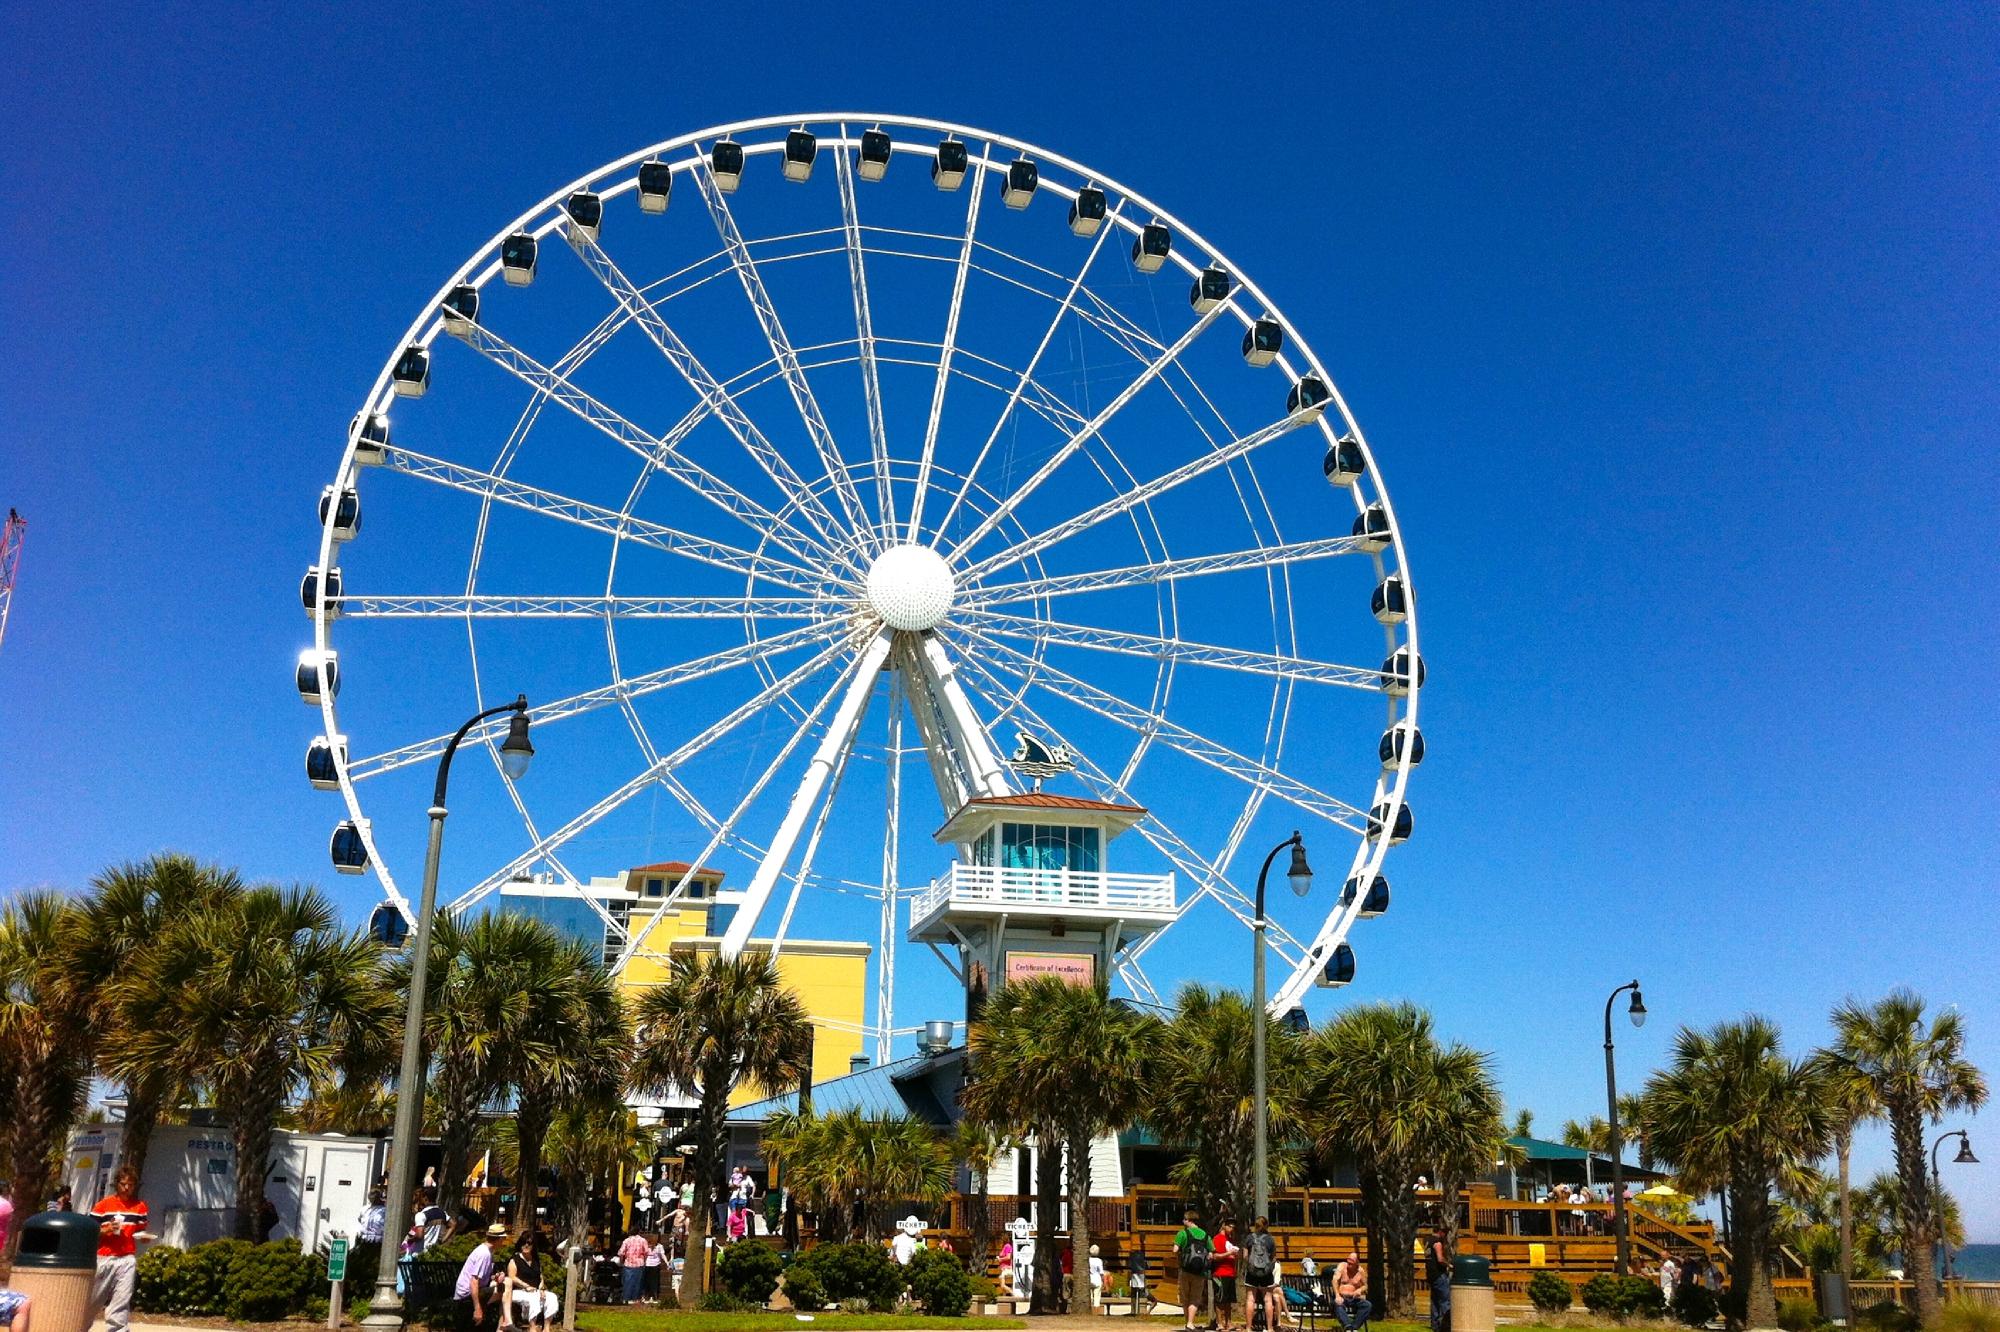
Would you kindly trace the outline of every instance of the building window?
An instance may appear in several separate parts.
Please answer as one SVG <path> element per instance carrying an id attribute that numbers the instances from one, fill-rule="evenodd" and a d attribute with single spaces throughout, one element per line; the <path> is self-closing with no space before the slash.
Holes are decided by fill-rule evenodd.
<path id="1" fill-rule="evenodd" d="M 700 878 L 695 878 L 689 881 L 686 896 L 691 899 L 701 899 L 707 897 L 710 885 L 704 880 Z"/>
<path id="2" fill-rule="evenodd" d="M 1096 872 L 1099 868 L 1099 830 L 1093 827 L 1070 827 L 1053 825 L 1006 823 L 1001 827 L 1001 865 L 1010 868 Z"/>
<path id="3" fill-rule="evenodd" d="M 648 878 L 645 883 L 645 896 L 652 898 L 660 898 L 665 894 L 664 881 L 660 878 Z"/>

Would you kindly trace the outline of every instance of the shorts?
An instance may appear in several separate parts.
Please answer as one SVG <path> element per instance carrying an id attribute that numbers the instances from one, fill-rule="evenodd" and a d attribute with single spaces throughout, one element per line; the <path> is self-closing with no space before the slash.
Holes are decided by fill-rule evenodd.
<path id="1" fill-rule="evenodd" d="M 1237 1278 L 1233 1275 L 1223 1276 L 1219 1275 L 1214 1278 L 1216 1286 L 1216 1302 L 1220 1305 L 1227 1306 L 1235 1303 Z"/>
<path id="2" fill-rule="evenodd" d="M 1183 1306 L 1201 1305 L 1205 1300 L 1207 1281 L 1206 1274 L 1182 1271 L 1179 1275 L 1178 1287 L 1179 1303 Z"/>
<path id="3" fill-rule="evenodd" d="M 28 1304 L 29 1297 L 25 1294 L 12 1290 L 0 1289 L 0 1327 L 11 1326 L 17 1313 Z"/>

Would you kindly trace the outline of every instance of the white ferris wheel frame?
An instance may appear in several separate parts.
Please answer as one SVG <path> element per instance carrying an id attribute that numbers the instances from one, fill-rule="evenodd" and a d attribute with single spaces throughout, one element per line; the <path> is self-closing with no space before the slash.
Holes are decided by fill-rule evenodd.
<path id="1" fill-rule="evenodd" d="M 1032 661 L 1039 686 L 1143 735 L 1123 774 L 1105 772 L 1083 757 L 1077 774 L 1099 795 L 1131 801 L 1124 783 L 1148 745 L 1158 742 L 1245 781 L 1251 795 L 1221 854 L 1209 859 L 1152 817 L 1136 831 L 1191 879 L 1174 919 L 1209 897 L 1247 924 L 1249 897 L 1227 875 L 1251 819 L 1268 794 L 1359 834 L 1347 877 L 1368 884 L 1379 871 L 1391 838 L 1367 831 L 1368 814 L 1053 667 L 1033 652 L 1051 642 L 1385 694 L 1388 724 L 1416 727 L 1421 683 L 1415 596 L 1401 527 L 1362 429 L 1305 337 L 1253 280 L 1187 223 L 1131 187 L 1039 145 L 947 120 L 833 111 L 739 120 L 653 143 L 560 186 L 508 223 L 442 284 L 386 361 L 349 433 L 334 492 L 356 484 L 363 423 L 394 404 L 393 370 L 405 346 L 431 347 L 446 325 L 439 311 L 454 287 L 489 283 L 510 235 L 563 236 L 620 307 L 558 364 L 546 367 L 475 322 L 466 341 L 537 391 L 508 448 L 515 447 L 542 406 L 554 401 L 646 461 L 633 495 L 658 470 L 765 530 L 769 539 L 746 551 L 606 508 L 507 479 L 503 465 L 489 472 L 392 446 L 397 469 L 481 497 L 480 541 L 493 503 L 532 510 L 783 585 L 798 575 L 796 597 L 615 597 L 562 597 L 478 595 L 476 550 L 465 596 L 342 596 L 321 577 L 313 610 L 315 649 L 326 659 L 335 615 L 478 617 L 604 617 L 612 658 L 612 684 L 530 709 L 538 724 L 604 705 L 624 708 L 652 758 L 644 770 L 555 832 L 541 836 L 511 779 L 502 778 L 535 844 L 449 905 L 463 911 L 530 863 L 557 865 L 556 849 L 649 784 L 664 784 L 712 834 L 708 853 L 732 838 L 733 824 L 808 732 L 804 724 L 727 820 L 716 819 L 674 778 L 674 769 L 754 709 L 789 701 L 791 687 L 843 655 L 850 660 L 807 721 L 834 712 L 771 846 L 736 840 L 763 857 L 722 947 L 740 951 L 782 878 L 801 834 L 809 835 L 776 936 L 782 944 L 880 667 L 892 665 L 888 811 L 876 1035 L 883 1054 L 892 1030 L 901 700 L 908 703 L 942 801 L 1008 790 L 1006 768 L 957 677 L 962 666 L 1053 742 L 1063 736 L 983 659 Z M 1112 204 L 1042 343 L 1012 386 L 1001 420 L 1022 404 L 1071 430 L 1067 443 L 950 550 L 957 556 L 1005 525 L 1026 493 L 1093 438 L 1101 425 L 1225 313 L 1246 329 L 1260 318 L 1278 323 L 1285 341 L 1275 361 L 1292 382 L 1313 374 L 1327 387 L 1329 413 L 1311 418 L 1330 447 L 1344 437 L 1360 448 L 1368 465 L 1351 492 L 1357 513 L 1378 504 L 1388 519 L 1386 550 L 1367 551 L 1379 580 L 1393 572 L 1403 580 L 1407 618 L 1383 627 L 1386 651 L 1409 653 L 1401 693 L 1388 691 L 1379 670 L 1183 640 L 1125 632 L 1009 614 L 1007 607 L 1129 581 L 1159 582 L 1232 567 L 1272 568 L 1358 549 L 1351 537 L 1286 543 L 1225 556 L 1203 556 L 981 588 L 977 574 L 1018 565 L 1069 534 L 1135 510 L 1193 475 L 1227 463 L 1304 423 L 1282 419 L 1238 439 L 1042 533 L 1028 534 L 966 567 L 960 609 L 984 613 L 983 625 L 953 625 L 982 652 L 957 663 L 939 633 L 847 633 L 815 590 L 815 561 L 838 560 L 859 574 L 861 551 L 835 541 L 836 510 L 860 533 L 894 538 L 898 526 L 876 366 L 884 343 L 873 332 L 852 170 L 861 137 L 850 125 L 922 132 L 987 146 L 967 160 L 970 205 L 906 536 L 918 540 L 947 380 L 970 355 L 955 345 L 982 190 L 989 176 L 1005 177 L 1013 153 L 1045 168 L 1037 188 L 1073 203 L 1080 185 L 1050 177 L 1050 166 L 1104 191 Z M 870 465 L 886 522 L 869 523 L 844 458 L 816 404 L 799 350 L 789 342 L 700 145 L 738 139 L 748 163 L 784 149 L 784 131 L 812 126 L 838 174 L 855 312 L 870 431 Z M 802 478 L 737 403 L 772 374 L 719 383 L 596 242 L 571 225 L 563 201 L 585 189 L 608 201 L 638 189 L 634 168 L 654 159 L 699 191 L 772 349 L 771 361 L 798 408 L 826 476 Z M 1236 289 L 1166 348 L 1129 329 L 1158 353 L 1125 390 L 1086 422 L 1053 413 L 1032 373 L 1065 313 L 1078 312 L 1090 266 L 1109 235 L 1138 236 L 1149 220 L 1172 229 L 1171 263 L 1191 278 L 1212 264 L 1228 271 Z M 637 324 L 703 399 L 701 405 L 665 436 L 652 436 L 573 385 L 565 373 L 627 322 Z M 751 700 L 666 756 L 653 753 L 630 702 L 637 695 L 753 660 L 767 685 Z M 743 618 L 748 607 L 769 629 L 741 647 L 634 677 L 619 668 L 613 621 L 621 616 Z M 675 452 L 677 442 L 710 417 L 720 420 L 792 502 L 777 514 Z M 444 736 L 354 761 L 334 742 L 338 788 L 386 897 L 408 919 L 413 910 L 378 851 L 355 781 L 442 753 Z M 1274 927 L 1273 940 L 1291 970 L 1269 1000 L 1274 1015 L 1296 1006 L 1359 916 L 1366 894 L 1356 893 L 1303 942 Z M 1379 773 L 1370 806 L 1386 829 L 1404 806 L 1412 755 L 1403 752 Z M 1125 950 L 1118 970 L 1135 992 L 1159 997 L 1138 963 L 1158 933 Z M 814 656 L 781 677 L 761 660 L 780 646 L 810 646 Z M 997 423 L 936 529 L 961 507 L 1001 425 Z M 316 568 L 334 568 L 337 505 L 328 505 Z M 319 690 L 325 737 L 342 737 L 333 689 Z M 894 137 L 893 157 L 930 156 L 936 144 Z M 469 735 L 493 752 L 504 718 Z M 668 901 L 686 892 L 692 867 Z"/>

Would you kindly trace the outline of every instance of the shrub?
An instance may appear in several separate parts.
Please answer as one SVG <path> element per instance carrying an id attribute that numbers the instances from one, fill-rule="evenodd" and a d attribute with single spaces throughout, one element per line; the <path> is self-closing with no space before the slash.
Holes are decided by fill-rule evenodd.
<path id="1" fill-rule="evenodd" d="M 2000 1332 L 2000 1309 L 1962 1298 L 1946 1302 L 1933 1324 L 1933 1332 Z"/>
<path id="2" fill-rule="evenodd" d="M 1607 1274 L 1599 1274 L 1592 1277 L 1582 1285 L 1578 1293 L 1585 1307 L 1593 1313 L 1615 1315 L 1620 1294 L 1617 1278 Z"/>
<path id="3" fill-rule="evenodd" d="M 983 1273 L 969 1273 L 968 1277 L 972 1299 L 982 1305 L 995 1299 L 997 1294 L 997 1289 L 995 1281 Z"/>
<path id="4" fill-rule="evenodd" d="M 302 1254 L 292 1241 L 276 1241 L 261 1245 L 230 1239 L 198 1245 L 191 1249 L 156 1248 L 140 1256 L 135 1274 L 134 1304 L 140 1311 L 273 1322 L 304 1310 L 309 1296 L 316 1295 L 324 1273 L 323 1260 Z"/>
<path id="5" fill-rule="evenodd" d="M 1713 1292 L 1704 1285 L 1696 1283 L 1681 1283 L 1676 1289 L 1672 1309 L 1674 1316 L 1681 1322 L 1691 1327 L 1701 1327 L 1715 1318 L 1719 1310 L 1718 1302 Z"/>
<path id="6" fill-rule="evenodd" d="M 1860 1312 L 1858 1323 L 1869 1332 L 1915 1332 L 1917 1322 L 1914 1314 L 1893 1300 L 1884 1300 Z"/>
<path id="7" fill-rule="evenodd" d="M 1823 1323 L 1815 1303 L 1811 1299 L 1787 1298 L 1777 1300 L 1777 1323 L 1784 1332 L 1809 1332 Z"/>
<path id="8" fill-rule="evenodd" d="M 873 1311 L 867 1299 L 857 1297 L 841 1301 L 838 1306 L 841 1311 L 850 1315 L 864 1315 Z"/>
<path id="9" fill-rule="evenodd" d="M 955 1254 L 941 1249 L 922 1248 L 916 1251 L 908 1270 L 910 1290 L 926 1314 L 937 1317 L 964 1317 L 973 1299 L 971 1280 L 964 1266 Z"/>
<path id="10" fill-rule="evenodd" d="M 721 1286 L 734 1296 L 753 1305 L 763 1305 L 777 1287 L 784 1264 L 777 1251 L 765 1244 L 753 1241 L 747 1241 L 726 1246 L 717 1258 L 715 1269 Z"/>
<path id="11" fill-rule="evenodd" d="M 797 1309 L 815 1311 L 823 1309 L 828 1302 L 826 1289 L 818 1274 L 802 1262 L 794 1262 L 783 1273 L 783 1284 L 787 1298 Z"/>
<path id="12" fill-rule="evenodd" d="M 1552 1271 L 1542 1271 L 1535 1274 L 1528 1283 L 1526 1292 L 1531 1302 L 1537 1309 L 1547 1313 L 1563 1312 L 1569 1308 L 1574 1298 L 1574 1293 L 1569 1282 Z"/>
<path id="13" fill-rule="evenodd" d="M 1664 1303 L 1664 1297 L 1656 1281 L 1643 1277 L 1618 1277 L 1608 1274 L 1598 1274 L 1585 1282 L 1579 1293 L 1586 1308 L 1597 1314 L 1621 1318 L 1632 1316 L 1652 1316 L 1660 1312 Z"/>
<path id="14" fill-rule="evenodd" d="M 244 1243 L 232 1254 L 224 1284 L 223 1315 L 232 1319 L 252 1321 L 276 1321 L 302 1310 L 310 1289 L 314 1260 L 301 1253 L 295 1241 L 274 1241 L 257 1245 Z"/>
<path id="15" fill-rule="evenodd" d="M 851 1300 L 864 1300 L 869 1310 L 887 1312 L 894 1310 L 903 1289 L 903 1271 L 881 1246 L 863 1243 L 818 1245 L 808 1251 L 793 1267 L 811 1271 L 819 1280 L 827 1300 L 843 1304 Z"/>
<path id="16" fill-rule="evenodd" d="M 720 1313 L 747 1313 L 756 1311 L 759 1307 L 726 1290 L 708 1290 L 698 1302 L 698 1309 L 703 1312 Z"/>
<path id="17" fill-rule="evenodd" d="M 228 1239 L 198 1245 L 190 1249 L 176 1271 L 167 1306 L 169 1312 L 207 1316 L 221 1316 L 224 1312 L 229 1269 L 236 1252 L 251 1247 L 247 1241 Z"/>
<path id="18" fill-rule="evenodd" d="M 140 1253 L 136 1262 L 133 1306 L 141 1312 L 158 1313 L 178 1312 L 172 1305 L 173 1292 L 179 1279 L 179 1270 L 187 1259 L 187 1251 L 172 1246 L 159 1246 Z"/>

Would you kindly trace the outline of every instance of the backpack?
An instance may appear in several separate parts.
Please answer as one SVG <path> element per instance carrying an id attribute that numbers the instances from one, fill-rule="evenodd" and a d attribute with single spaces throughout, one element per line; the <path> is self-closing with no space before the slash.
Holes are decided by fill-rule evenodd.
<path id="1" fill-rule="evenodd" d="M 1247 1239 L 1245 1247 L 1246 1263 L 1244 1271 L 1244 1278 L 1247 1285 L 1265 1288 L 1274 1284 L 1276 1252 L 1275 1238 L 1267 1233 L 1252 1233 Z"/>
<path id="2" fill-rule="evenodd" d="M 1210 1264 L 1210 1254 L 1201 1241 L 1189 1236 L 1179 1251 L 1179 1262 L 1180 1270 L 1185 1273 L 1201 1275 L 1208 1272 Z"/>

